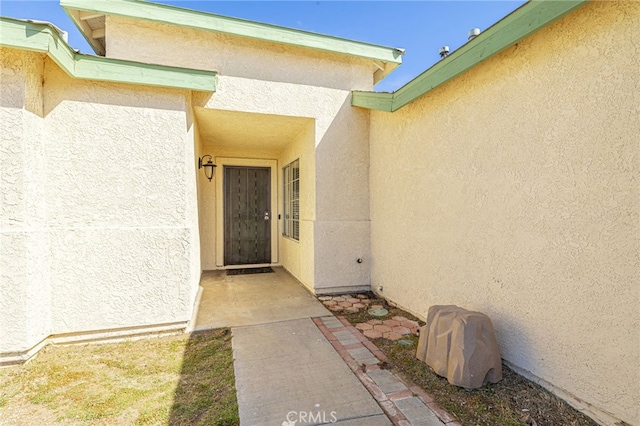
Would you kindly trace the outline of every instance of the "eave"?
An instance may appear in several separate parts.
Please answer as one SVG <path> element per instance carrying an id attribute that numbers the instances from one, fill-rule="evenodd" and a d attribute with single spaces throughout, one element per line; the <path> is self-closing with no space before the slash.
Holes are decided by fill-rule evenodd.
<path id="1" fill-rule="evenodd" d="M 352 105 L 365 108 L 389 112 L 396 111 L 442 85 L 515 44 L 521 40 L 547 26 L 586 3 L 589 0 L 567 0 L 559 1 L 537 0 L 531 0 L 522 6 L 440 61 L 411 81 L 393 93 L 385 92 L 370 92 L 354 91 L 352 97 Z"/>
<path id="2" fill-rule="evenodd" d="M 100 28 L 91 28 L 87 23 L 88 19 L 109 15 L 120 16 L 196 29 L 240 36 L 270 42 L 291 45 L 323 51 L 371 59 L 378 69 L 373 73 L 376 84 L 402 63 L 403 49 L 382 46 L 305 31 L 224 16 L 162 4 L 136 0 L 61 0 L 60 3 L 87 40 L 98 54 L 104 55 L 104 43 L 101 39 L 105 33 L 95 32 Z"/>
<path id="3" fill-rule="evenodd" d="M 216 72 L 164 66 L 112 59 L 80 54 L 74 51 L 60 36 L 57 30 L 51 25 L 26 21 L 4 17 L 0 17 L 0 46 L 23 50 L 45 53 L 68 74 L 74 78 L 130 84 L 167 87 L 212 92 L 216 91 Z"/>

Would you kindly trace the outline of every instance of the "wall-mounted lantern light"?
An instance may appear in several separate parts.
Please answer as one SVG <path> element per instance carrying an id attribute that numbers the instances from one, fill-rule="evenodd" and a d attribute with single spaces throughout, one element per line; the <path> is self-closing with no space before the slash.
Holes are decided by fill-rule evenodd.
<path id="1" fill-rule="evenodd" d="M 209 181 L 211 181 L 213 176 L 214 170 L 216 166 L 213 162 L 212 159 L 211 155 L 205 155 L 199 158 L 198 168 L 204 168 L 204 172 Z M 204 161 L 208 156 L 208 159 L 205 163 Z"/>

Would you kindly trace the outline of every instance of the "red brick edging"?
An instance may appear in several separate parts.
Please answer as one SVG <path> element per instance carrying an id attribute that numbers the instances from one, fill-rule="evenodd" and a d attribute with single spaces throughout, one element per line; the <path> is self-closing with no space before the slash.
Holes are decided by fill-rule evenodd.
<path id="1" fill-rule="evenodd" d="M 312 318 L 312 320 L 342 358 L 379 404 L 394 425 L 399 426 L 410 426 L 411 424 L 394 403 L 397 401 L 416 396 L 444 423 L 448 426 L 461 426 L 454 417 L 441 408 L 428 393 L 405 378 L 397 378 L 405 385 L 407 389 L 386 394 L 366 372 L 381 369 L 379 364 L 360 365 L 350 354 L 347 350 L 365 347 L 380 361 L 387 361 L 386 355 L 381 351 L 365 336 L 342 316 L 336 317 L 343 326 L 335 328 L 328 328 L 323 322 L 321 318 Z M 333 332 L 348 331 L 360 342 L 343 346 Z"/>

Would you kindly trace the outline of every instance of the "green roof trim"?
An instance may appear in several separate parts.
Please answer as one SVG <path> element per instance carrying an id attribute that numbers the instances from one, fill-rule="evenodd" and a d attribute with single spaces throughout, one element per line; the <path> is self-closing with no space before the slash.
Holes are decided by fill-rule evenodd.
<path id="1" fill-rule="evenodd" d="M 60 0 L 61 6 L 66 9 L 82 33 L 83 28 L 70 10 L 123 16 L 191 28 L 236 35 L 271 42 L 279 43 L 367 58 L 374 60 L 397 65 L 401 63 L 404 50 L 361 42 L 300 30 L 235 18 L 162 4 L 136 0 Z"/>
<path id="2" fill-rule="evenodd" d="M 75 78 L 102 81 L 176 88 L 211 92 L 215 92 L 217 79 L 215 72 L 147 64 L 79 54 L 72 49 L 60 36 L 57 30 L 51 25 L 31 22 L 4 17 L 0 17 L 0 46 L 18 49 L 45 53 L 68 74 Z"/>
<path id="3" fill-rule="evenodd" d="M 365 108 L 378 110 L 388 112 L 394 112 L 393 99 L 394 93 L 384 92 L 372 92 L 352 91 L 352 106 L 356 106 Z"/>
<path id="4" fill-rule="evenodd" d="M 526 37 L 547 26 L 586 3 L 589 0 L 566 0 L 560 1 L 538 0 L 531 0 L 522 6 L 443 59 L 411 81 L 393 93 L 387 93 L 354 91 L 352 95 L 352 105 L 365 108 L 391 112 L 398 110 L 436 88 L 504 50 Z"/>

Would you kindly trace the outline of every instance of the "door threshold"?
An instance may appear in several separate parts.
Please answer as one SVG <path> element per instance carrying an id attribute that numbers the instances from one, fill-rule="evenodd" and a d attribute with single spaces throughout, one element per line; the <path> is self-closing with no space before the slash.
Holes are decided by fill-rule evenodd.
<path id="1" fill-rule="evenodd" d="M 219 269 L 229 270 L 232 269 L 248 269 L 253 268 L 270 267 L 279 266 L 276 264 L 269 263 L 266 263 L 262 264 L 254 264 L 232 265 L 227 265 Z"/>
<path id="2" fill-rule="evenodd" d="M 226 276 L 242 275 L 263 274 L 276 272 L 269 266 L 265 267 L 249 268 L 243 268 L 239 269 L 235 268 L 226 270 Z"/>

